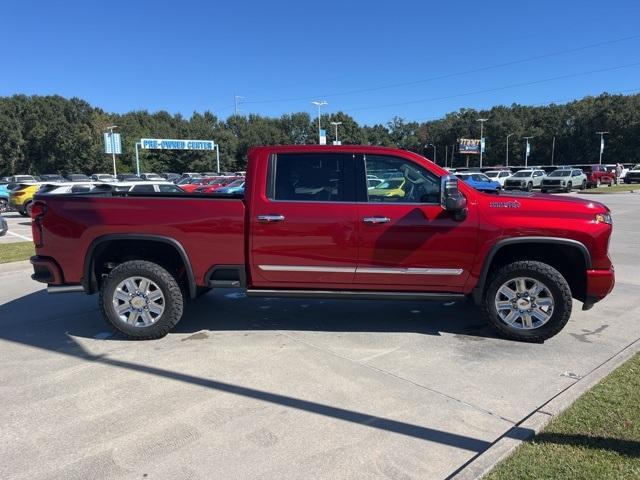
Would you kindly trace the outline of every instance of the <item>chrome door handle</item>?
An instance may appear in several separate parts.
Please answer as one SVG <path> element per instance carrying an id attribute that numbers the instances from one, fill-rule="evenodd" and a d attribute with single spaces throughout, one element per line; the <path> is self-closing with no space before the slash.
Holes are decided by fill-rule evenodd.
<path id="1" fill-rule="evenodd" d="M 285 219 L 284 215 L 278 214 L 270 214 L 268 215 L 260 215 L 257 217 L 259 222 L 265 223 L 269 223 L 280 222 L 284 221 Z"/>
<path id="2" fill-rule="evenodd" d="M 364 217 L 363 220 L 364 223 L 373 224 L 379 224 L 388 223 L 391 221 L 390 218 L 386 217 L 379 216 L 375 216 L 373 217 Z"/>

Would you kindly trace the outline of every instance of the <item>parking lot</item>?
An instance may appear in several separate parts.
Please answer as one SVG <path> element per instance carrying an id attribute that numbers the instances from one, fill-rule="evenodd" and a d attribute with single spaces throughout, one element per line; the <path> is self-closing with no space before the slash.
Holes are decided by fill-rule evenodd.
<path id="1" fill-rule="evenodd" d="M 638 347 L 640 336 L 640 217 L 640 194 L 584 195 L 609 205 L 615 218 L 611 249 L 618 282 L 611 296 L 585 313 L 576 302 L 572 319 L 562 333 L 543 344 L 525 344 L 500 339 L 484 324 L 477 309 L 465 303 L 251 299 L 234 290 L 208 294 L 190 306 L 175 331 L 159 341 L 131 342 L 114 335 L 100 317 L 96 298 L 79 294 L 47 295 L 41 285 L 30 280 L 27 266 L 0 266 L 0 355 L 4 360 L 0 385 L 3 408 L 0 412 L 0 478 L 25 479 L 66 478 L 392 478 L 447 478 L 557 395 L 588 377 L 595 369 L 625 349 Z M 8 213 L 11 235 L 2 241 L 30 240 L 29 219 Z"/>
<path id="2" fill-rule="evenodd" d="M 31 226 L 31 222 L 29 218 L 21 216 L 18 212 L 6 212 L 1 215 L 7 220 L 9 229 L 6 235 L 0 238 L 0 245 L 4 243 L 12 243 L 17 242 L 32 241 Z"/>

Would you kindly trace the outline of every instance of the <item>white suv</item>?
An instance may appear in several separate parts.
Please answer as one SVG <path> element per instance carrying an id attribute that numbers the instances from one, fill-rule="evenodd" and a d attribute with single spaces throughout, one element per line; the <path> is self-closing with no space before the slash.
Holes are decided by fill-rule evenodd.
<path id="1" fill-rule="evenodd" d="M 545 193 L 552 190 L 561 190 L 569 193 L 573 188 L 578 188 L 583 190 L 587 188 L 587 177 L 581 169 L 568 169 L 559 169 L 552 172 L 543 180 L 541 187 L 541 192 Z"/>
<path id="2" fill-rule="evenodd" d="M 504 187 L 505 181 L 508 178 L 513 174 L 510 170 L 490 170 L 483 173 L 488 176 L 492 180 L 497 182 Z"/>
<path id="3" fill-rule="evenodd" d="M 513 174 L 512 176 L 505 180 L 504 189 L 507 190 L 523 190 L 530 191 L 534 188 L 540 188 L 543 180 L 546 176 L 544 171 L 539 169 L 524 169 L 526 170 L 521 170 Z"/>

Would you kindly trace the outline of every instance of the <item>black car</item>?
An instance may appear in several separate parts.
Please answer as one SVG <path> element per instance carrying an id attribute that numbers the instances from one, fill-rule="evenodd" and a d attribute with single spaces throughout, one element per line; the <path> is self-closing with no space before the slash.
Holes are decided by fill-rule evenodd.
<path id="1" fill-rule="evenodd" d="M 65 181 L 74 182 L 90 182 L 91 180 L 87 175 L 81 174 L 68 174 L 63 177 L 67 180 Z"/>
<path id="2" fill-rule="evenodd" d="M 117 174 L 116 178 L 117 178 L 118 181 L 136 181 L 141 179 L 136 175 L 131 173 L 126 173 L 124 174 Z"/>
<path id="3" fill-rule="evenodd" d="M 161 173 L 160 176 L 166 180 L 172 182 L 173 182 L 176 180 L 181 178 L 181 176 L 179 174 L 175 173 Z"/>
<path id="4" fill-rule="evenodd" d="M 66 180 L 61 175 L 55 174 L 44 174 L 39 176 L 39 180 L 42 182 L 63 182 Z"/>
<path id="5" fill-rule="evenodd" d="M 625 182 L 629 184 L 634 183 L 640 183 L 640 165 L 636 165 L 633 169 L 629 170 L 624 178 Z"/>
<path id="6" fill-rule="evenodd" d="M 94 181 L 101 182 L 113 182 L 117 181 L 116 177 L 110 174 L 92 174 L 90 178 Z"/>

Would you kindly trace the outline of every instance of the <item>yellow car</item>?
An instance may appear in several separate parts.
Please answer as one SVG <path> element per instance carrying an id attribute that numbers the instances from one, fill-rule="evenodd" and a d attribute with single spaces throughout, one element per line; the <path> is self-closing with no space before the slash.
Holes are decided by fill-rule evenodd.
<path id="1" fill-rule="evenodd" d="M 30 216 L 33 202 L 33 197 L 40 187 L 40 184 L 22 184 L 11 192 L 9 202 L 11 207 L 19 212 L 23 216 Z"/>
<path id="2" fill-rule="evenodd" d="M 405 192 L 403 188 L 405 184 L 405 178 L 393 178 L 385 181 L 379 184 L 372 188 L 368 188 L 368 197 L 405 197 Z"/>

